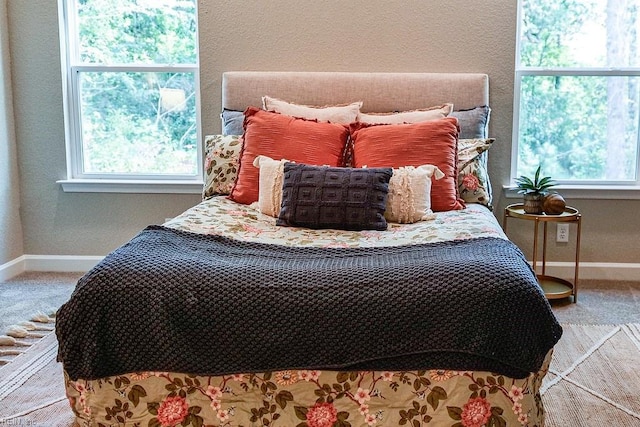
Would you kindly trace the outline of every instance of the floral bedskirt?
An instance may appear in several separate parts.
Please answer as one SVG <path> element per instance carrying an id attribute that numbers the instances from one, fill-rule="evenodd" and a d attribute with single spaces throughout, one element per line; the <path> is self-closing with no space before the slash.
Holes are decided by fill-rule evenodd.
<path id="1" fill-rule="evenodd" d="M 515 379 L 486 372 L 432 370 L 405 372 L 350 372 L 298 370 L 219 376 L 196 376 L 163 372 L 143 372 L 92 380 L 71 381 L 66 377 L 66 392 L 79 425 L 86 426 L 242 426 L 326 427 L 331 426 L 444 426 L 459 427 L 504 426 L 544 426 L 544 412 L 539 393 L 541 382 L 547 371 L 552 356 L 550 351 L 541 370 L 523 379 Z"/>

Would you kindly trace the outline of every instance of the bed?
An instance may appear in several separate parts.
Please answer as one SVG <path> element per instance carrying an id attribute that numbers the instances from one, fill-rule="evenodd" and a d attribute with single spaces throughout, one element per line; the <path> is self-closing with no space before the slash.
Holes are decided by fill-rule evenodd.
<path id="1" fill-rule="evenodd" d="M 543 426 L 545 413 L 538 391 L 562 332 L 523 254 L 506 238 L 491 210 L 491 188 L 487 171 L 489 103 L 488 77 L 483 74 L 256 72 L 226 72 L 222 78 L 223 134 L 207 137 L 206 180 L 202 202 L 164 224 L 147 227 L 80 279 L 72 297 L 59 309 L 56 328 L 68 399 L 79 425 L 211 426 L 319 426 L 428 425 L 465 426 L 502 425 Z"/>

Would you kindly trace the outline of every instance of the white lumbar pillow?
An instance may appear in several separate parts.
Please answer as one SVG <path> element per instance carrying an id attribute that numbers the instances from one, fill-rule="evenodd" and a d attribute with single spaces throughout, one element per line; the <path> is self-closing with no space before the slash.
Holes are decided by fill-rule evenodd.
<path id="1" fill-rule="evenodd" d="M 256 208 L 262 213 L 274 217 L 278 217 L 280 212 L 282 197 L 283 173 L 284 164 L 289 161 L 283 159 L 278 161 L 263 155 L 259 155 L 254 160 L 253 165 L 260 169 L 259 176 L 259 195 Z"/>

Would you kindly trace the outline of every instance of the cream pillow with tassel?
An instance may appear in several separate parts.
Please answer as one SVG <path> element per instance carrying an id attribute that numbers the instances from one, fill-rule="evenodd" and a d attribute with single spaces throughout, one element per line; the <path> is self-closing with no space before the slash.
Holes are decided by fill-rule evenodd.
<path id="1" fill-rule="evenodd" d="M 393 169 L 393 175 L 389 183 L 389 188 L 385 213 L 385 218 L 388 222 L 403 223 L 414 223 L 420 221 L 434 219 L 435 215 L 431 209 L 431 191 L 432 177 L 436 179 L 440 179 L 444 177 L 444 173 L 437 167 L 433 165 L 423 165 L 418 167 L 408 166 Z"/>

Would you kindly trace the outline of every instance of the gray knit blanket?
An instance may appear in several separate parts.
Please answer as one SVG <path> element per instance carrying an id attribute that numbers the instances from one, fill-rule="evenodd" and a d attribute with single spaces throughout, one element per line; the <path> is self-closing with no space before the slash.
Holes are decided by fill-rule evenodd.
<path id="1" fill-rule="evenodd" d="M 384 248 L 299 248 L 239 241 L 223 237 L 197 234 L 152 225 L 112 253 L 80 279 L 69 301 L 58 311 L 56 329 L 59 345 L 59 358 L 71 379 L 93 379 L 133 372 L 160 371 L 213 375 L 295 369 L 370 370 L 403 370 L 440 369 L 489 371 L 518 378 L 539 370 L 548 351 L 559 341 L 562 331 L 521 251 L 510 241 L 488 238 Z"/>

